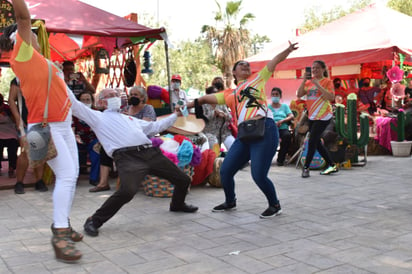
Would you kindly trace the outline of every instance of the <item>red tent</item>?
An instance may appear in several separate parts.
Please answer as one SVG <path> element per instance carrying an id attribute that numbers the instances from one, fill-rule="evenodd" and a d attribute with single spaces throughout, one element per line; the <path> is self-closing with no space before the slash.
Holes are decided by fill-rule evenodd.
<path id="1" fill-rule="evenodd" d="M 47 30 L 50 34 L 49 40 L 52 54 L 51 59 L 60 61 L 65 60 L 72 60 L 87 53 L 88 50 L 95 47 L 103 47 L 111 53 L 115 47 L 116 48 L 128 43 L 143 43 L 156 40 L 167 40 L 166 30 L 163 28 L 153 29 L 136 23 L 76 0 L 28 0 L 26 1 L 33 19 L 43 19 L 46 23 Z"/>
<path id="2" fill-rule="evenodd" d="M 346 65 L 368 63 L 392 60 L 399 60 L 399 53 L 404 54 L 407 58 L 406 62 L 412 62 L 412 36 L 407 32 L 412 23 L 412 17 L 385 7 L 373 4 L 365 8 L 341 18 L 296 38 L 296 42 L 299 42 L 299 49 L 290 55 L 288 59 L 281 63 L 276 70 L 298 70 L 310 65 L 315 60 L 323 60 L 329 66 L 342 66 Z M 250 62 L 253 71 L 258 71 L 277 53 L 286 48 L 288 44 L 286 40 L 286 42 L 272 49 L 246 59 Z"/>

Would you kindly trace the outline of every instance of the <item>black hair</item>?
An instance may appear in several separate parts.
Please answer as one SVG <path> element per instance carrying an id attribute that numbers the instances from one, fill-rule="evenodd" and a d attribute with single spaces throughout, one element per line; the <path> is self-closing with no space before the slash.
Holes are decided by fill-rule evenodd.
<path id="1" fill-rule="evenodd" d="M 324 73 L 323 75 L 324 77 L 328 77 L 329 76 L 327 67 L 324 61 L 318 60 L 317 60 L 312 63 L 317 63 L 324 69 Z"/>
<path id="2" fill-rule="evenodd" d="M 236 62 L 233 67 L 232 72 L 236 70 L 236 69 L 239 64 L 239 63 L 244 62 L 248 63 L 249 62 L 242 60 L 240 60 Z M 233 75 L 234 79 L 234 82 L 236 86 L 238 83 L 235 75 Z"/>
<path id="3" fill-rule="evenodd" d="M 333 82 L 334 83 L 339 82 L 337 81 L 341 82 L 341 79 L 338 77 L 334 79 Z"/>
<path id="4" fill-rule="evenodd" d="M 224 81 L 223 77 L 218 76 L 216 77 L 212 80 L 212 86 L 215 86 L 216 87 L 218 91 L 220 91 L 224 90 Z"/>
<path id="5" fill-rule="evenodd" d="M 271 92 L 276 91 L 279 93 L 280 97 L 282 97 L 282 90 L 280 88 L 276 87 L 272 88 Z"/>
<path id="6" fill-rule="evenodd" d="M 208 87 L 207 87 L 205 91 L 206 91 L 206 94 L 212 94 L 217 92 L 215 91 L 218 91 L 217 87 L 213 85 Z"/>
<path id="7" fill-rule="evenodd" d="M 72 61 L 64 61 L 62 64 L 63 67 L 69 65 L 74 66 L 74 62 Z"/>
<path id="8" fill-rule="evenodd" d="M 82 96 L 84 94 L 89 94 L 91 96 L 92 104 L 93 106 L 95 102 L 95 100 L 94 95 L 89 91 L 83 91 L 79 93 L 76 97 L 80 102 L 81 95 Z"/>
<path id="9" fill-rule="evenodd" d="M 0 50 L 5 51 L 9 51 L 13 50 L 14 42 L 10 39 L 10 35 L 14 32 L 17 31 L 17 24 L 13 24 L 3 29 L 3 33 L 0 37 Z"/>

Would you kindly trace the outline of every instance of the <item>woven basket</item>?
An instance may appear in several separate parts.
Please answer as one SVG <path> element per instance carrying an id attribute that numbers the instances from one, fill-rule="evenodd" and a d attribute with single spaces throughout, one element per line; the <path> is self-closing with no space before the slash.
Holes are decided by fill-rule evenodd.
<path id="1" fill-rule="evenodd" d="M 222 162 L 223 164 L 224 157 L 217 157 L 214 161 L 213 170 L 212 174 L 209 175 L 208 180 L 209 184 L 215 187 L 222 187 L 221 182 L 220 173 L 220 169 Z"/>
<path id="2" fill-rule="evenodd" d="M 174 187 L 168 180 L 152 175 L 147 175 L 144 180 L 142 184 L 145 195 L 153 197 L 172 197 L 173 193 Z M 192 178 L 194 172 L 193 171 L 193 167 L 191 166 L 187 166 L 184 168 L 184 172 L 191 178 Z"/>

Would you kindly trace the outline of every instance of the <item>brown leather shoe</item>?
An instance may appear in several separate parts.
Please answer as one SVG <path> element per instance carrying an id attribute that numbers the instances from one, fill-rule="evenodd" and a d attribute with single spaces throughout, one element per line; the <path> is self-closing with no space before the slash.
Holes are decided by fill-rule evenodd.
<path id="1" fill-rule="evenodd" d="M 97 192 L 106 191 L 110 190 L 110 186 L 105 186 L 103 187 L 97 186 L 95 187 L 94 187 L 90 189 L 89 188 L 89 192 Z"/>

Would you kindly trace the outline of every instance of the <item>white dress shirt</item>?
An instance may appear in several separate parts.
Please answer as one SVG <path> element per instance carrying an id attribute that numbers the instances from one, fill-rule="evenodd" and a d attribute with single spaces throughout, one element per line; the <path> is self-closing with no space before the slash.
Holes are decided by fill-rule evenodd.
<path id="1" fill-rule="evenodd" d="M 106 110 L 103 112 L 91 109 L 75 98 L 71 90 L 68 87 L 68 94 L 72 104 L 72 109 L 73 115 L 87 123 L 92 129 L 96 135 L 98 140 L 102 145 L 106 153 L 111 157 L 114 151 L 118 149 L 133 146 L 137 146 L 147 144 L 151 144 L 151 140 L 146 136 L 152 136 L 167 129 L 175 123 L 177 116 L 175 113 L 160 121 L 150 122 L 119 113 L 121 112 Z"/>

